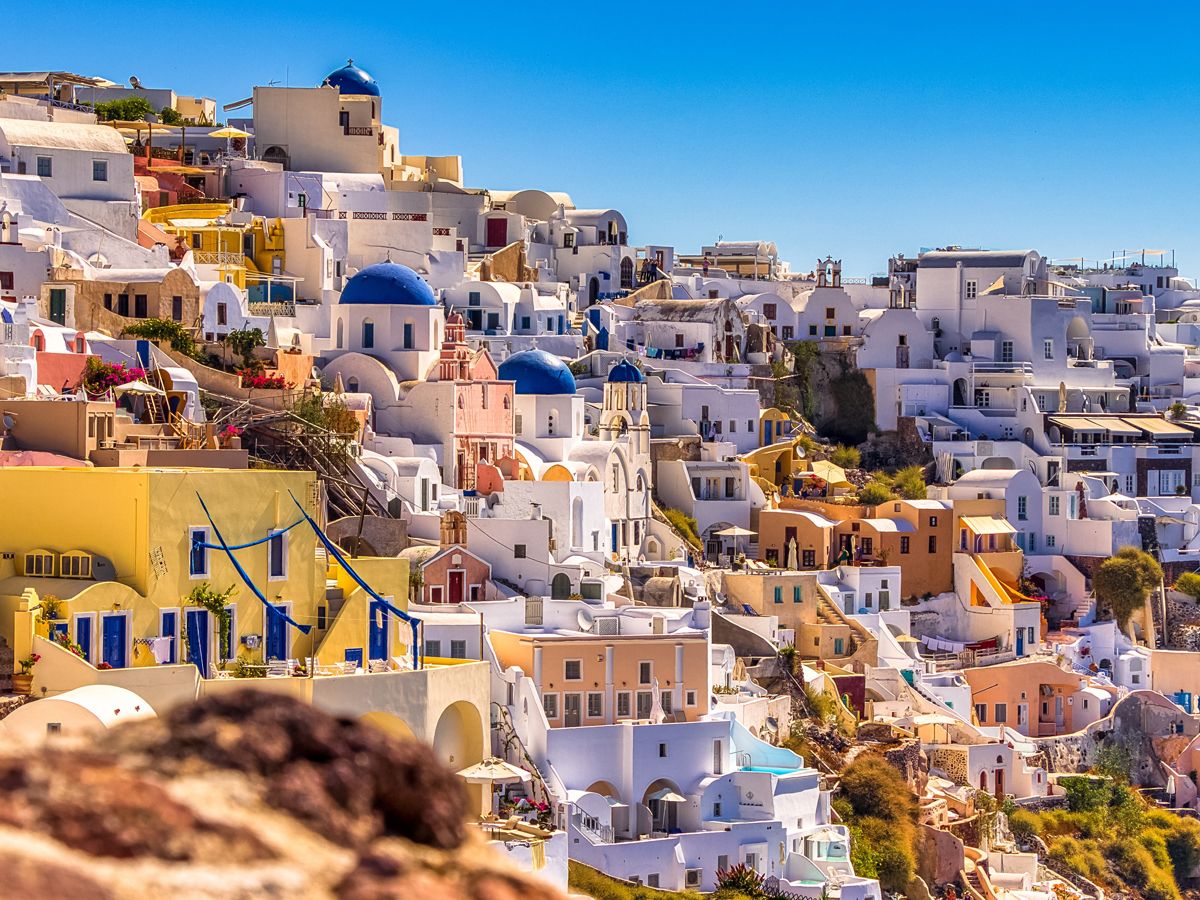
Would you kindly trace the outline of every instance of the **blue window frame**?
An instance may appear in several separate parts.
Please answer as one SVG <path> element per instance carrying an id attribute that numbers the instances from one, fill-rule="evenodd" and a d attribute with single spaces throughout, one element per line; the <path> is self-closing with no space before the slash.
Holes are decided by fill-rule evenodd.
<path id="1" fill-rule="evenodd" d="M 773 590 L 774 592 L 774 602 L 778 604 L 782 603 L 782 586 L 775 586 Z"/>
<path id="2" fill-rule="evenodd" d="M 128 619 L 124 614 L 102 615 L 102 641 L 101 656 L 102 662 L 106 663 L 113 668 L 123 668 L 127 665 Z"/>
<path id="3" fill-rule="evenodd" d="M 208 576 L 208 549 L 202 545 L 207 542 L 208 534 L 208 528 L 192 528 L 189 533 L 190 548 L 189 561 L 189 572 L 192 577 Z"/>
<path id="4" fill-rule="evenodd" d="M 90 662 L 92 658 L 92 652 L 94 616 L 90 615 L 77 615 L 74 620 L 75 642 L 81 650 L 84 658 Z"/>
<path id="5" fill-rule="evenodd" d="M 170 639 L 168 654 L 166 662 L 170 664 L 178 663 L 178 613 L 172 610 L 160 612 L 160 636 Z"/>

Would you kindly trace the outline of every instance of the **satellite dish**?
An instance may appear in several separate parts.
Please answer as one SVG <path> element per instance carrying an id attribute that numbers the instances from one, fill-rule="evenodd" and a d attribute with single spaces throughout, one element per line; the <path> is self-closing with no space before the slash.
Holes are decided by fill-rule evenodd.
<path id="1" fill-rule="evenodd" d="M 6 429 L 11 429 L 15 423 L 13 417 L 7 414 L 3 416 L 3 424 Z"/>
<path id="2" fill-rule="evenodd" d="M 142 86 L 137 76 L 131 75 L 128 80 L 132 88 L 136 89 L 140 89 Z"/>
<path id="3" fill-rule="evenodd" d="M 580 609 L 578 613 L 578 623 L 581 631 L 587 631 L 593 626 L 593 614 L 587 609 Z"/>

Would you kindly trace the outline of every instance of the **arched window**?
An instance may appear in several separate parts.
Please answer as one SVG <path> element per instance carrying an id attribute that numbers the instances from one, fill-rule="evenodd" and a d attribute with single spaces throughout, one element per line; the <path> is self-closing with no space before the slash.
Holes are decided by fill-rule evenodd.
<path id="1" fill-rule="evenodd" d="M 632 259 L 628 257 L 624 257 L 621 261 L 620 266 L 620 273 L 621 289 L 630 290 L 634 287 L 634 265 Z"/>
<path id="2" fill-rule="evenodd" d="M 355 377 L 351 377 L 348 381 L 347 386 L 347 390 L 351 393 L 358 393 L 360 384 L 358 379 Z"/>
<path id="3" fill-rule="evenodd" d="M 363 320 L 362 325 L 362 334 L 361 345 L 363 349 L 372 349 L 374 345 L 374 324 L 372 320 L 368 318 Z"/>
<path id="4" fill-rule="evenodd" d="M 503 399 L 503 407 L 505 410 L 509 410 L 511 406 L 511 402 L 509 396 L 506 394 Z"/>
<path id="5" fill-rule="evenodd" d="M 45 351 L 46 347 L 45 337 L 40 330 L 35 330 L 31 336 L 31 345 L 36 351 L 43 352 Z"/>

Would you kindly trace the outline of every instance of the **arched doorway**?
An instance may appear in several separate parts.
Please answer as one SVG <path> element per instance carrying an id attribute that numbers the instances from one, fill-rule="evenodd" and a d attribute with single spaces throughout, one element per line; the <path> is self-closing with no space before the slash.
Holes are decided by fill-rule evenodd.
<path id="1" fill-rule="evenodd" d="M 965 379 L 960 378 L 954 380 L 953 387 L 953 395 L 952 406 L 966 406 L 967 384 Z"/>
<path id="2" fill-rule="evenodd" d="M 649 786 L 643 796 L 642 803 L 648 813 L 646 824 L 650 832 L 664 834 L 679 833 L 679 809 L 686 801 L 677 784 L 669 779 L 658 779 Z"/>
<path id="3" fill-rule="evenodd" d="M 606 797 L 616 802 L 621 802 L 621 798 L 619 790 L 607 780 L 601 780 L 594 783 L 586 789 L 589 792 L 596 793 Z"/>
<path id="4" fill-rule="evenodd" d="M 620 267 L 620 276 L 621 288 L 627 290 L 633 289 L 634 285 L 634 264 L 630 257 L 625 257 L 621 260 Z"/>
<path id="5" fill-rule="evenodd" d="M 571 590 L 571 578 L 565 573 L 560 572 L 554 576 L 551 585 L 551 595 L 552 599 L 566 599 L 570 596 Z"/>
<path id="6" fill-rule="evenodd" d="M 456 771 L 480 761 L 483 756 L 483 723 L 479 712 L 473 704 L 462 700 L 449 704 L 439 718 L 434 732 L 433 745 L 437 757 L 450 768 Z"/>
<path id="7" fill-rule="evenodd" d="M 599 279 L 593 276 L 589 281 L 588 290 L 588 301 L 589 305 L 595 304 L 597 302 L 599 293 Z"/>

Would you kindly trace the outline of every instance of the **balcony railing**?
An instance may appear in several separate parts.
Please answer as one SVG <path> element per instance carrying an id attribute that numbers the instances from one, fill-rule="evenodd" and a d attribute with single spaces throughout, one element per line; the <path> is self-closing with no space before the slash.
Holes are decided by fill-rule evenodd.
<path id="1" fill-rule="evenodd" d="M 195 263 L 201 265 L 212 265 L 241 266 L 245 263 L 243 254 L 235 252 L 193 250 L 193 258 Z"/>
<path id="2" fill-rule="evenodd" d="M 295 301 L 253 301 L 248 303 L 248 313 L 253 316 L 261 316 L 294 317 L 296 308 Z"/>

